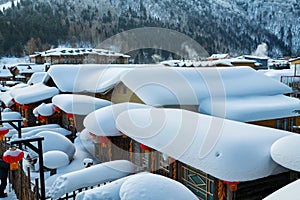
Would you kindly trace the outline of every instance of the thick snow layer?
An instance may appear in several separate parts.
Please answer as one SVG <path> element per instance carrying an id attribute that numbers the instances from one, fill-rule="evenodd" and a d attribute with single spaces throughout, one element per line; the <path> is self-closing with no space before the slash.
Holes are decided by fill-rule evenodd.
<path id="1" fill-rule="evenodd" d="M 276 191 L 265 198 L 262 200 L 285 200 L 283 199 L 292 200 L 298 200 L 299 198 L 300 192 L 299 187 L 300 189 L 300 180 L 297 180 Z"/>
<path id="2" fill-rule="evenodd" d="M 22 132 L 22 137 L 25 138 L 34 136 L 39 133 L 43 131 L 49 131 L 57 133 L 61 135 L 66 136 L 71 134 L 71 131 L 68 130 L 64 128 L 58 128 L 44 127 L 38 128 L 40 127 L 36 127 L 36 128 L 30 131 L 23 132 L 23 129 Z"/>
<path id="3" fill-rule="evenodd" d="M 22 117 L 20 113 L 18 112 L 1 112 L 2 120 L 18 120 L 22 119 Z M 13 128 L 11 125 L 7 123 L 3 123 L 3 127 L 4 126 L 10 129 L 14 129 Z M 16 122 L 13 123 L 17 126 L 19 124 Z M 9 133 L 5 136 L 7 136 L 11 133 Z M 20 124 L 23 125 L 23 123 Z"/>
<path id="4" fill-rule="evenodd" d="M 29 85 L 40 83 L 44 83 L 49 80 L 50 76 L 46 73 L 48 72 L 37 72 L 33 73 L 27 83 Z"/>
<path id="5" fill-rule="evenodd" d="M 49 116 L 53 115 L 54 111 L 55 113 L 54 104 L 52 103 L 47 103 L 49 104 L 43 103 L 41 104 L 32 111 L 35 116 L 39 115 L 44 116 Z"/>
<path id="6" fill-rule="evenodd" d="M 100 108 L 111 105 L 111 102 L 109 101 L 93 97 L 84 95 L 68 94 L 61 94 L 53 97 L 52 100 L 53 104 L 58 107 L 62 110 L 67 113 L 82 115 L 86 115 Z"/>
<path id="7" fill-rule="evenodd" d="M 53 150 L 55 151 L 49 151 L 43 154 L 43 156 L 44 166 L 50 169 L 55 169 L 68 165 L 69 163 L 70 162 L 67 154 L 61 151 Z"/>
<path id="8" fill-rule="evenodd" d="M 6 68 L 7 69 L 0 68 L 0 78 L 9 78 L 14 76 L 11 74 L 10 70 Z"/>
<path id="9" fill-rule="evenodd" d="M 37 137 L 44 137 L 43 146 L 43 153 L 54 150 L 57 150 L 62 151 L 68 155 L 70 161 L 71 159 L 72 161 L 75 151 L 75 147 L 74 145 L 69 139 L 62 135 L 58 133 L 51 131 L 43 131 L 35 135 Z"/>
<path id="10" fill-rule="evenodd" d="M 80 138 L 80 139 L 82 142 L 82 144 L 87 151 L 91 154 L 94 155 L 95 151 L 95 148 L 94 141 L 90 136 L 89 131 L 86 129 L 83 130 L 78 134 Z"/>
<path id="11" fill-rule="evenodd" d="M 295 135 L 287 136 L 282 138 L 278 140 L 272 145 L 271 150 L 271 156 L 274 161 L 283 166 L 289 169 L 300 172 L 300 151 L 299 147 L 300 141 L 300 135 L 296 134 Z"/>
<path id="12" fill-rule="evenodd" d="M 294 76 L 294 70 L 290 69 L 285 69 L 281 70 L 266 70 L 261 72 L 265 74 L 263 75 L 265 75 L 279 82 L 281 82 L 281 77 L 284 76 Z"/>
<path id="13" fill-rule="evenodd" d="M 5 91 L 7 92 L 1 92 L 0 95 L 0 101 L 4 103 L 7 107 L 9 107 L 13 105 L 12 98 L 13 100 L 12 96 L 11 96 L 9 91 Z"/>
<path id="14" fill-rule="evenodd" d="M 249 67 L 237 67 L 219 68 L 215 67 L 211 68 L 190 68 L 156 67 L 151 68 L 150 67 L 131 70 L 122 76 L 120 80 L 146 104 L 155 106 L 168 105 L 200 105 L 203 99 L 219 97 L 244 96 L 263 96 L 283 94 L 291 92 L 291 88 L 279 82 L 265 76 Z"/>
<path id="15" fill-rule="evenodd" d="M 48 72 L 59 89 L 60 91 L 65 92 L 90 92 L 95 93 L 104 92 L 112 87 L 116 84 L 120 82 L 120 76 L 125 73 L 136 67 L 142 67 L 139 65 L 94 65 L 88 64 L 90 65 L 55 65 L 50 68 Z M 68 76 L 68 78 L 65 77 L 66 73 Z"/>
<path id="16" fill-rule="evenodd" d="M 116 104 L 105 107 L 97 110 L 91 113 L 85 118 L 83 123 L 86 129 L 90 132 L 98 136 L 120 136 L 121 134 L 116 127 L 115 122 L 116 119 L 119 114 L 127 110 L 134 109 L 143 108 L 147 108 L 151 107 L 143 104 L 131 103 L 119 103 L 121 104 Z"/>
<path id="17" fill-rule="evenodd" d="M 188 189 L 182 184 L 169 178 L 163 176 L 150 173 L 145 173 L 134 175 L 125 181 L 122 185 L 120 189 L 120 199 L 123 200 L 141 199 L 146 200 L 172 199 L 181 200 L 198 200 L 198 198 Z"/>
<path id="18" fill-rule="evenodd" d="M 162 176 L 149 173 L 142 173 L 133 175 L 122 178 L 97 188 L 85 191 L 80 193 L 76 196 L 76 200 L 92 200 L 96 199 L 107 200 L 122 200 L 143 199 L 147 200 L 170 199 L 183 199 L 181 200 L 190 199 L 198 199 L 192 192 L 180 183 L 171 179 Z"/>
<path id="19" fill-rule="evenodd" d="M 103 186 L 85 191 L 81 192 L 80 193 L 76 195 L 76 200 L 94 200 L 98 199 L 105 200 L 120 200 L 120 194 L 119 196 L 120 189 L 123 183 L 128 179 L 134 175 L 131 175 L 114 181 Z"/>
<path id="20" fill-rule="evenodd" d="M 37 102 L 51 98 L 59 93 L 59 91 L 57 88 L 53 87 L 49 87 L 41 83 L 33 85 L 27 87 L 16 89 L 10 92 L 11 95 L 17 103 L 22 104 L 29 104 Z"/>
<path id="21" fill-rule="evenodd" d="M 282 172 L 285 170 L 271 159 L 270 150 L 272 144 L 277 140 L 292 133 L 284 131 L 242 123 L 182 110 L 176 109 L 153 109 L 135 109 L 124 112 L 119 115 L 116 122 L 117 128 L 127 135 L 135 140 L 159 151 L 180 161 L 207 173 L 222 180 L 231 181 L 246 181 L 253 180 Z"/>
<path id="22" fill-rule="evenodd" d="M 47 125 L 34 126 L 30 127 L 26 127 L 22 128 L 22 133 L 28 132 L 34 130 L 38 128 L 38 129 L 43 128 L 60 128 L 60 125 L 56 124 L 45 124 Z"/>
<path id="23" fill-rule="evenodd" d="M 239 97 L 217 98 L 209 98 L 202 101 L 199 107 L 199 112 L 201 113 L 233 120 L 238 121 L 247 122 L 265 120 L 270 119 L 283 118 L 295 116 L 299 115 L 294 111 L 300 109 L 300 100 L 296 98 L 289 97 L 284 95 L 273 95 L 271 96 L 251 96 Z"/>
<path id="24" fill-rule="evenodd" d="M 91 166 L 91 167 L 69 173 L 63 175 L 58 177 L 52 186 L 51 190 L 47 193 L 47 197 L 48 196 L 55 199 L 60 197 L 67 193 L 71 192 L 77 189 L 104 183 L 106 182 L 115 180 L 126 176 L 132 173 L 136 172 L 137 168 L 134 164 L 129 161 L 125 160 L 117 160 L 100 164 Z"/>

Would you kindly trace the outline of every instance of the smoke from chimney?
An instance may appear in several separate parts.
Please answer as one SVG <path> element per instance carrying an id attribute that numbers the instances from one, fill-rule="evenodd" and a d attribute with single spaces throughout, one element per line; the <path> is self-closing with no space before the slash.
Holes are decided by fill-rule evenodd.
<path id="1" fill-rule="evenodd" d="M 267 53 L 268 47 L 266 43 L 262 43 L 259 45 L 258 46 L 255 52 L 252 53 L 253 56 L 263 57 L 267 57 Z"/>

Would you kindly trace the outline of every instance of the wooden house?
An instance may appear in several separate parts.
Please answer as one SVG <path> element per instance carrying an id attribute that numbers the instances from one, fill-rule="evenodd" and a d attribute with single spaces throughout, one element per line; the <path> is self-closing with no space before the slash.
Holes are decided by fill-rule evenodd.
<path id="1" fill-rule="evenodd" d="M 194 113 L 178 109 L 157 109 L 150 108 L 146 109 L 134 109 L 121 113 L 116 120 L 117 128 L 129 137 L 156 150 L 149 153 L 140 153 L 139 157 L 144 157 L 145 162 L 141 165 L 147 165 L 149 171 L 161 174 L 179 181 L 185 185 L 201 199 L 261 199 L 295 179 L 294 172 L 288 171 L 270 158 L 270 150 L 266 151 L 259 150 L 260 148 L 265 149 L 270 149 L 273 143 L 282 137 L 289 136 L 293 133 L 263 127 L 250 125 L 225 119 L 222 120 L 224 128 L 219 130 L 218 136 L 208 149 L 203 141 L 207 139 L 206 134 L 212 129 L 211 124 L 214 120 L 218 121 L 222 119 Z M 152 125 L 145 126 L 150 116 L 153 124 L 161 123 L 161 118 L 165 121 L 162 127 L 155 129 Z M 238 136 L 231 132 L 238 131 Z M 195 127 L 199 126 L 199 128 L 191 128 L 191 124 Z M 128 126 L 128 119 L 132 122 Z M 181 121 L 180 125 L 173 125 Z M 184 123 L 190 124 L 185 127 Z M 243 140 L 246 136 L 248 140 Z M 138 128 L 140 125 L 143 129 Z M 227 138 L 233 137 L 231 140 Z M 156 130 L 155 134 L 152 133 Z"/>
<path id="2" fill-rule="evenodd" d="M 48 63 L 52 65 L 57 64 L 128 64 L 130 56 L 124 54 L 118 53 L 111 51 L 102 49 L 82 48 L 56 48 L 52 49 L 32 55 L 30 55 L 30 61 L 38 64 L 43 63 Z"/>

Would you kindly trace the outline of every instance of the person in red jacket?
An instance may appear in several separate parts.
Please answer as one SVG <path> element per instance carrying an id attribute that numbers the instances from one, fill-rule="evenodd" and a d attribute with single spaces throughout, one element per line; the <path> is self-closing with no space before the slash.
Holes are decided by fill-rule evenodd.
<path id="1" fill-rule="evenodd" d="M 7 197 L 7 193 L 4 192 L 7 185 L 7 181 L 9 168 L 10 165 L 2 160 L 2 155 L 0 158 L 0 178 L 1 182 L 0 189 L 0 198 L 2 198 Z"/>

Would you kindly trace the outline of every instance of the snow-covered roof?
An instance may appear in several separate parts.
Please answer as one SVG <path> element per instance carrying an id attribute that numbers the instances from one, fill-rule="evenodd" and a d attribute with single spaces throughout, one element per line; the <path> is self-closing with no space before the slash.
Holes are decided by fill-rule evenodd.
<path id="1" fill-rule="evenodd" d="M 207 98 L 220 97 L 229 97 L 234 96 L 238 97 L 249 96 L 265 96 L 283 94 L 293 91 L 287 86 L 274 80 L 268 78 L 249 67 L 234 67 L 224 68 L 220 67 L 208 68 L 186 68 L 158 67 L 150 68 L 145 68 L 135 69 L 130 71 L 121 77 L 121 81 L 142 100 L 145 104 L 154 106 L 169 105 L 197 105 L 201 104 L 201 101 Z"/>
<path id="2" fill-rule="evenodd" d="M 239 97 L 217 98 L 208 98 L 202 101 L 199 107 L 199 112 L 201 113 L 233 120 L 238 121 L 244 122 L 259 121 L 271 119 L 276 119 L 289 117 L 296 116 L 300 116 L 295 110 L 300 110 L 300 100 L 297 98 L 293 98 L 283 95 L 272 95 L 270 96 L 251 96 Z"/>
<path id="3" fill-rule="evenodd" d="M 213 54 L 207 59 L 224 59 L 230 56 L 228 55 L 230 54 Z"/>
<path id="4" fill-rule="evenodd" d="M 298 147 L 300 140 L 300 135 L 296 134 L 284 137 L 278 140 L 272 145 L 271 150 L 271 156 L 274 161 L 283 166 L 294 171 L 296 171 L 300 172 L 300 151 Z"/>
<path id="5" fill-rule="evenodd" d="M 22 104 L 29 104 L 52 98 L 54 96 L 58 94 L 59 92 L 59 90 L 57 88 L 53 87 L 49 87 L 41 83 L 38 84 L 32 85 L 31 85 L 27 87 L 21 88 L 16 89 L 10 92 L 11 95 L 17 103 Z"/>
<path id="6" fill-rule="evenodd" d="M 48 72 L 59 89 L 63 92 L 91 92 L 95 93 L 104 92 L 108 90 L 118 83 L 120 82 L 120 76 L 125 73 L 137 67 L 141 67 L 144 65 L 111 65 L 89 64 L 84 65 L 55 65 L 50 68 Z M 66 79 L 66 73 L 69 76 Z"/>
<path id="7" fill-rule="evenodd" d="M 52 100 L 53 104 L 57 107 L 58 107 L 62 110 L 67 113 L 82 115 L 86 115 L 100 108 L 111 105 L 111 102 L 109 101 L 93 97 L 84 95 L 68 94 L 61 94 L 53 97 Z"/>
<path id="8" fill-rule="evenodd" d="M 280 173 L 286 170 L 271 159 L 270 150 L 273 143 L 284 136 L 292 135 L 293 133 L 285 131 L 258 126 L 224 119 L 205 115 L 178 109 L 161 109 L 153 108 L 151 109 L 134 109 L 121 113 L 116 120 L 117 128 L 125 134 L 137 141 L 157 150 L 180 161 L 222 180 L 231 181 L 247 181 L 261 178 Z"/>
<path id="9" fill-rule="evenodd" d="M 19 71 L 19 74 L 31 74 L 37 72 L 43 72 L 45 71 L 45 67 L 44 64 L 27 63 L 17 63 L 19 64 L 11 65 L 10 68 L 12 67 L 16 67 Z"/>
<path id="10" fill-rule="evenodd" d="M 76 197 L 77 200 L 92 199 L 112 199 L 137 200 L 143 199 L 148 200 L 171 199 L 176 199 L 181 200 L 185 199 L 192 200 L 198 200 L 198 198 L 185 186 L 177 181 L 171 179 L 160 175 L 149 173 L 140 173 L 138 174 L 132 175 L 112 182 L 102 187 L 97 188 L 79 193 Z"/>
<path id="11" fill-rule="evenodd" d="M 50 77 L 47 73 L 48 72 L 37 72 L 33 73 L 27 83 L 29 85 L 40 83 L 44 83 L 48 81 Z"/>
<path id="12" fill-rule="evenodd" d="M 126 176 L 137 171 L 137 166 L 129 161 L 125 160 L 117 160 L 100 164 L 91 166 L 91 167 L 76 171 L 65 174 L 58 177 L 53 184 L 52 187 L 46 195 L 52 198 L 56 199 L 62 196 L 67 193 L 74 191 L 78 189 L 86 187 L 93 186 L 115 180 Z"/>
<path id="13" fill-rule="evenodd" d="M 147 108 L 151 107 L 150 106 L 134 103 L 119 103 L 121 104 L 116 104 L 105 107 L 97 110 L 91 113 L 85 118 L 83 123 L 86 129 L 90 132 L 98 136 L 118 136 L 122 135 L 118 130 L 115 125 L 115 121 L 117 117 L 120 113 L 130 109 Z"/>
<path id="14" fill-rule="evenodd" d="M 9 69 L 5 68 L 6 69 L 0 68 L 0 78 L 8 78 L 13 77 L 13 76 Z"/>
<path id="15" fill-rule="evenodd" d="M 36 57 L 34 56 L 40 55 L 44 57 L 49 56 L 60 56 L 71 55 L 75 56 L 78 55 L 82 55 L 95 54 L 110 57 L 120 57 L 129 58 L 130 56 L 125 54 L 119 53 L 109 50 L 101 49 L 83 48 L 55 48 L 42 52 L 38 53 L 40 54 L 31 55 L 31 57 Z"/>
<path id="16" fill-rule="evenodd" d="M 32 110 L 34 111 L 32 111 L 35 116 L 41 115 L 42 116 L 49 116 L 53 115 L 55 111 L 54 106 L 54 104 L 52 103 L 47 103 L 49 104 L 43 103 L 41 104 L 35 108 Z"/>

